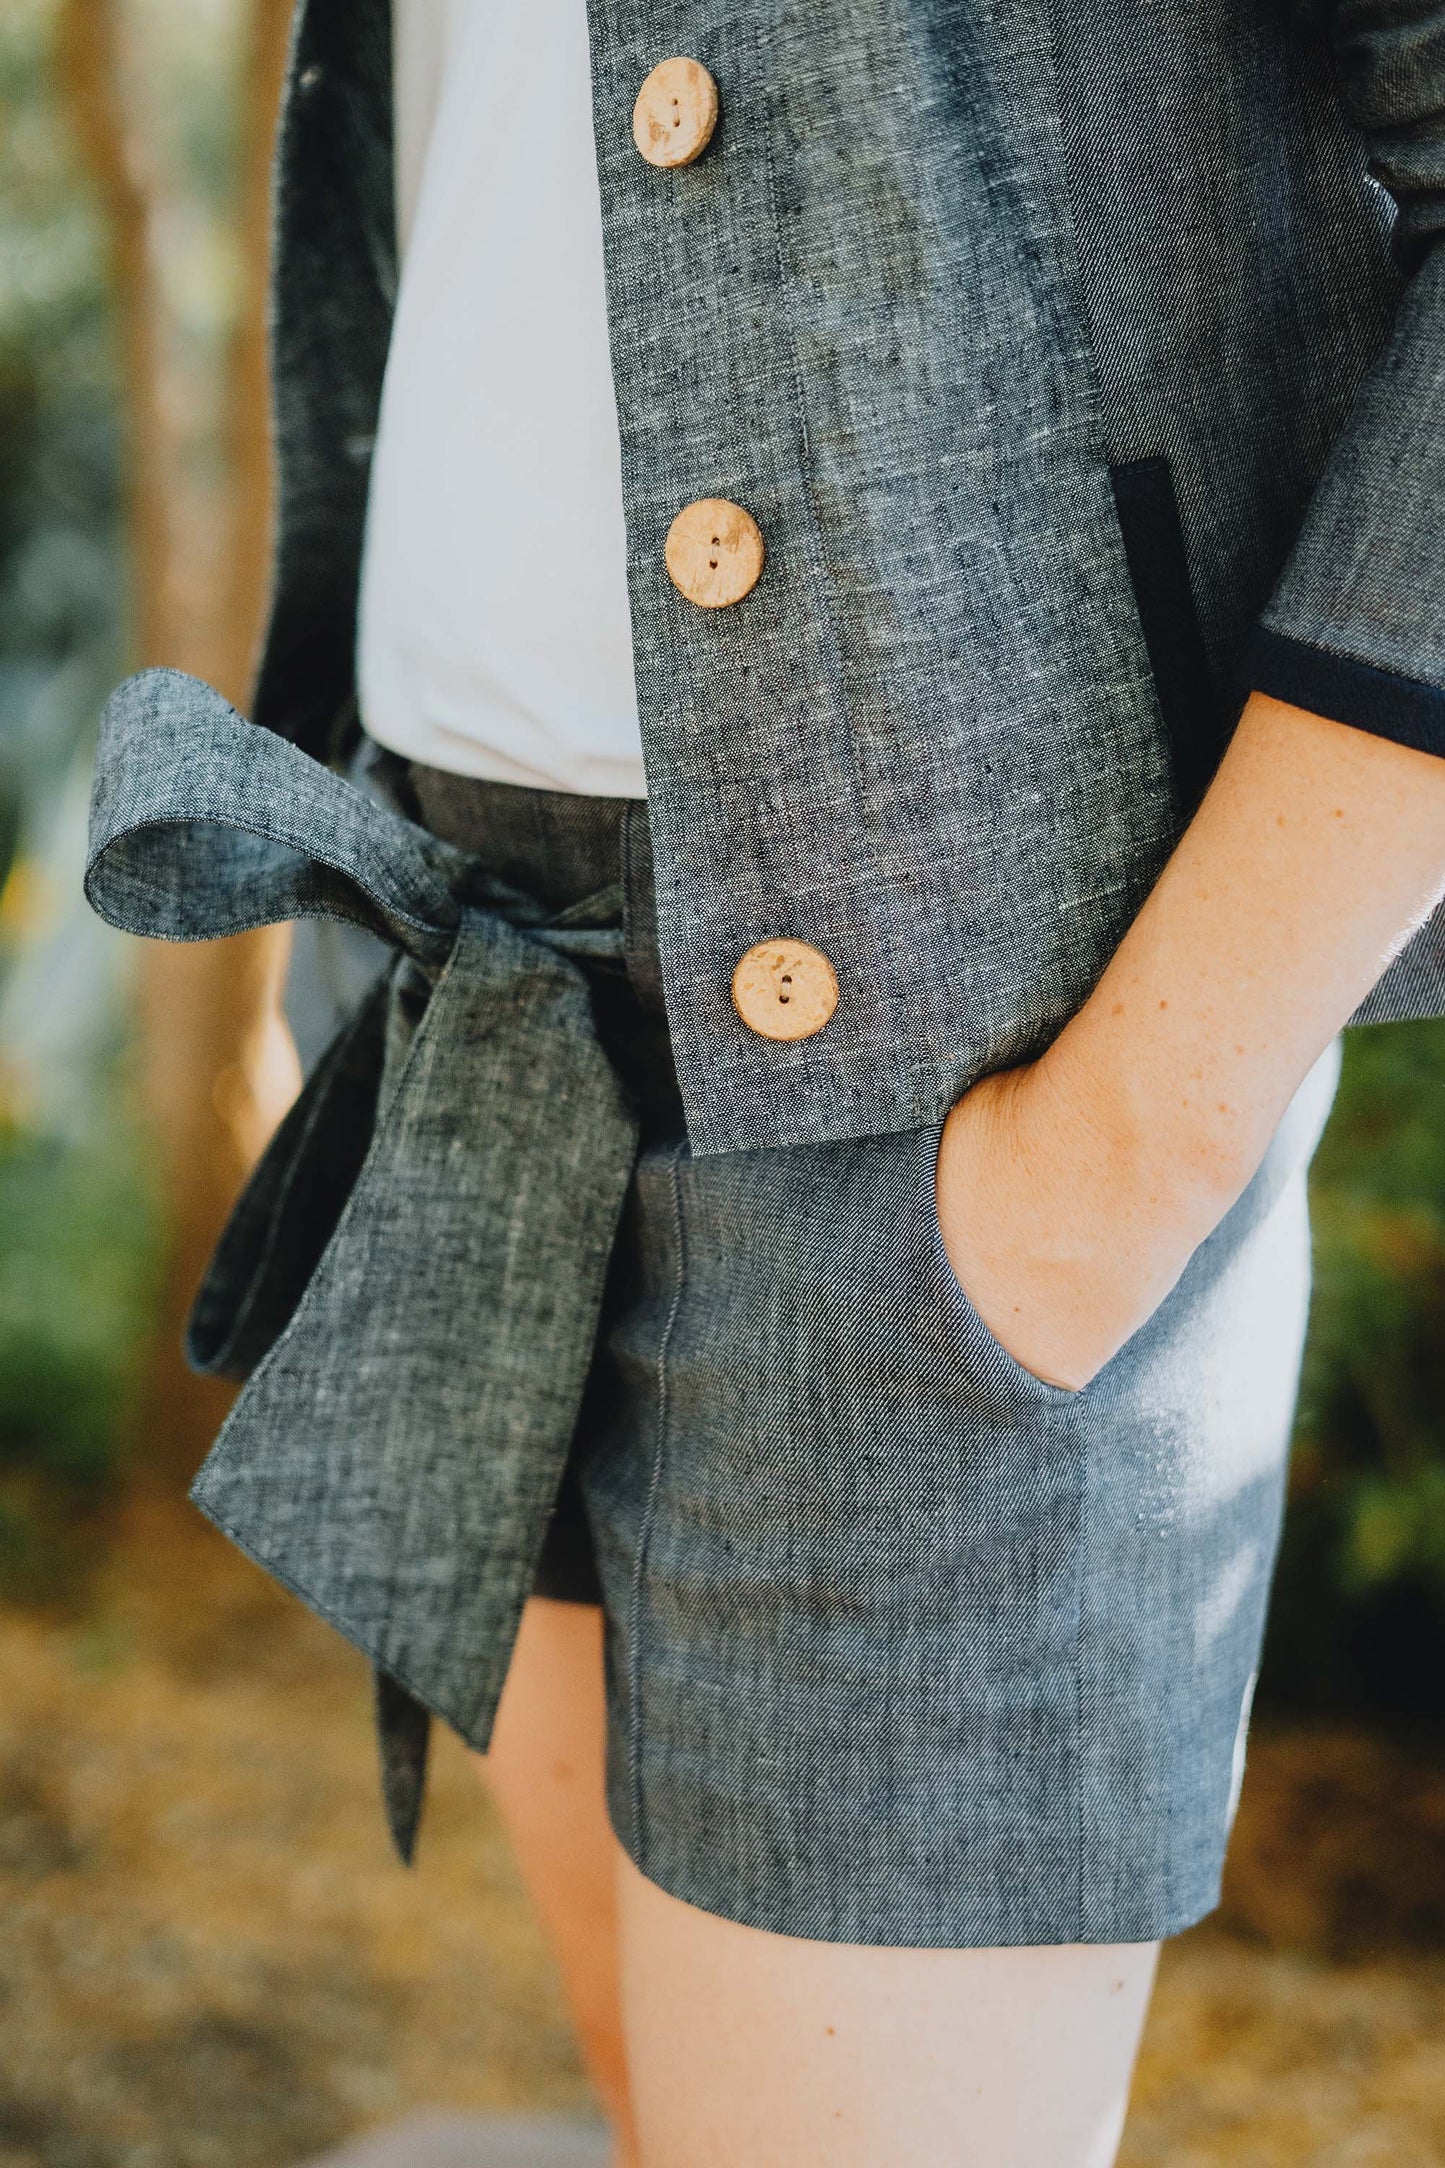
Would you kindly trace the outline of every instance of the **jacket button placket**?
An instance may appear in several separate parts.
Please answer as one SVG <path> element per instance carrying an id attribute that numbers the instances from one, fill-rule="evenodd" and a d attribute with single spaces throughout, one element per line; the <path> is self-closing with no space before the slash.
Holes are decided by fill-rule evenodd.
<path id="1" fill-rule="evenodd" d="M 837 977 L 827 955 L 809 943 L 774 936 L 751 947 L 735 966 L 731 986 L 733 1006 L 741 1022 L 760 1038 L 782 1042 L 802 1040 L 822 1030 L 835 1012 L 839 993 Z M 763 571 L 765 548 L 760 527 L 745 508 L 726 499 L 709 497 L 688 504 L 674 516 L 664 546 L 666 570 L 677 591 L 698 608 L 723 609 L 739 603 L 752 591 Z M 678 56 L 659 63 L 645 79 L 635 103 L 631 130 L 638 153 L 648 164 L 664 170 L 686 167 L 702 155 L 714 136 L 719 112 L 718 86 L 708 70 L 694 60 Z"/>

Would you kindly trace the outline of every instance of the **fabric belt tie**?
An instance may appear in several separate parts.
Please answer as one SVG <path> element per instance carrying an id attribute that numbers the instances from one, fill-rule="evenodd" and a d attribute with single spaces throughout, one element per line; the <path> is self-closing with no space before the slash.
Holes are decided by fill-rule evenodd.
<path id="1" fill-rule="evenodd" d="M 614 1234 L 637 1151 L 636 1117 L 596 1035 L 583 959 L 622 956 L 616 890 L 555 916 L 487 877 L 476 859 L 413 824 L 282 739 L 244 720 L 207 686 L 173 671 L 149 671 L 117 688 L 102 718 L 85 891 L 102 918 L 131 933 L 176 940 L 210 939 L 297 917 L 325 916 L 369 927 L 399 950 L 396 966 L 323 1058 L 262 1159 L 224 1234 L 194 1308 L 187 1349 L 198 1367 L 248 1379 L 191 1490 L 193 1501 L 240 1547 L 366 1653 L 375 1667 L 386 1805 L 396 1846 L 410 1861 L 420 1818 L 430 1711 L 484 1748 L 578 1417 Z"/>

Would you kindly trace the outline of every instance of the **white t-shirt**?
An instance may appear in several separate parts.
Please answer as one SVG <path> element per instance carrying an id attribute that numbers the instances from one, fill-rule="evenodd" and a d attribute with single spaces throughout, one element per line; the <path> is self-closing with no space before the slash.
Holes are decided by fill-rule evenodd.
<path id="1" fill-rule="evenodd" d="M 585 0 L 395 0 L 397 195 L 403 268 L 374 456 L 361 591 L 358 678 L 364 727 L 393 750 L 430 765 L 490 780 L 600 795 L 645 796 L 633 672 L 618 431 L 607 336 L 600 201 L 595 161 Z M 546 145 L 537 145 L 535 85 L 547 90 Z"/>

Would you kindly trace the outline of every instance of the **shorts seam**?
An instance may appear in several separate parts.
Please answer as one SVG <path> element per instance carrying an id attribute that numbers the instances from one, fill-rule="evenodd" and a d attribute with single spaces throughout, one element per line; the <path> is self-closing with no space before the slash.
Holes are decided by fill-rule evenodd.
<path id="1" fill-rule="evenodd" d="M 671 1156 L 668 1168 L 676 1259 L 673 1295 L 659 1341 L 656 1366 L 657 1410 L 652 1461 L 630 1593 L 628 1651 L 629 1763 L 632 1855 L 641 1872 L 646 1872 L 647 1845 L 644 1821 L 641 1752 L 642 1727 L 640 1715 L 641 1668 L 640 1645 L 644 1582 L 664 1463 L 670 1410 L 667 1369 L 671 1343 L 681 1308 L 685 1284 L 685 1236 L 678 1169 L 682 1146 L 677 1146 Z"/>
<path id="2" fill-rule="evenodd" d="M 1085 1653 L 1085 1612 L 1087 1581 L 1087 1553 L 1090 1534 L 1093 1446 L 1087 1439 L 1080 1439 L 1079 1512 L 1077 1535 L 1077 1565 L 1075 1599 L 1074 1695 L 1075 1737 L 1074 1770 L 1076 1805 L 1077 1938 L 1082 1943 L 1089 1934 L 1086 1897 L 1086 1811 L 1084 1673 Z"/>
<path id="3" fill-rule="evenodd" d="M 637 984 L 636 957 L 636 919 L 634 877 L 633 808 L 630 802 L 623 814 L 620 826 L 620 870 L 622 893 L 623 957 L 629 979 L 635 990 Z"/>

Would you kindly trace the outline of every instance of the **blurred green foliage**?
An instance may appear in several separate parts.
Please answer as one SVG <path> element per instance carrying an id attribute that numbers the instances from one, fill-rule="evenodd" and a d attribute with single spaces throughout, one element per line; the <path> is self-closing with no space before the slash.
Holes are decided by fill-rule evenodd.
<path id="1" fill-rule="evenodd" d="M 0 848 L 0 1589 L 37 1597 L 64 1595 L 84 1562 L 90 1525 L 119 1482 L 155 1300 L 158 1252 L 155 1201 L 125 1078 L 123 946 L 89 921 L 77 894 L 78 794 L 100 701 L 122 655 L 124 602 L 118 400 L 102 238 L 77 172 L 51 74 L 52 0 L 9 0 L 0 14 Z"/>
<path id="2" fill-rule="evenodd" d="M 123 589 L 118 472 L 119 431 L 111 328 L 98 226 L 78 180 L 50 75 L 51 9 L 44 0 L 9 0 L 0 15 L 0 513 L 0 881 L 92 723 L 95 701 L 119 649 Z"/>
<path id="3" fill-rule="evenodd" d="M 47 1600 L 67 1596 L 88 1561 L 95 1514 L 113 1499 L 125 1462 L 159 1280 L 154 1205 L 138 1136 L 111 1132 L 88 1140 L 13 1134 L 0 1142 L 0 1588 L 8 1595 Z"/>
<path id="4" fill-rule="evenodd" d="M 1349 1035 L 1339 1098 L 1312 1172 L 1316 1282 L 1296 1441 L 1292 1491 L 1265 1672 L 1266 1688 L 1280 1698 L 1323 1707 L 1365 1703 L 1403 1713 L 1445 1715 L 1445 1023 L 1365 1029 Z"/>

